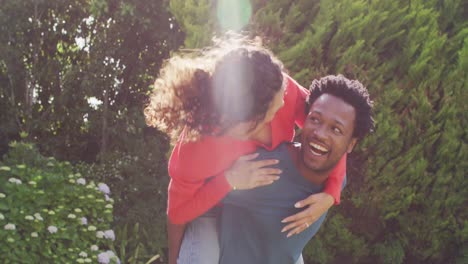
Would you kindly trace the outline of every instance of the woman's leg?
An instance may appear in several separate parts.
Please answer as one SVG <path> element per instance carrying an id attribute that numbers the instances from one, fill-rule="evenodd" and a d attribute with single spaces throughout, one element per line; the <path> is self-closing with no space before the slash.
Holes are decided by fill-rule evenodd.
<path id="1" fill-rule="evenodd" d="M 218 264 L 219 260 L 219 246 L 217 224 L 217 217 L 213 216 L 200 216 L 187 225 L 178 258 L 177 263 L 180 264 Z"/>

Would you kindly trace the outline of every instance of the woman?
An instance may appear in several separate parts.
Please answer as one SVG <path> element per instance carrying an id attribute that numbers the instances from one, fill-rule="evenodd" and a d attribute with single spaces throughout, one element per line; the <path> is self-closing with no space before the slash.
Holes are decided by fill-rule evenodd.
<path id="1" fill-rule="evenodd" d="M 274 149 L 282 142 L 293 140 L 295 124 L 302 126 L 305 118 L 305 102 L 308 92 L 283 72 L 282 64 L 267 50 L 255 44 L 243 42 L 237 43 L 223 42 L 198 56 L 190 58 L 174 57 L 162 68 L 159 79 L 155 83 L 155 88 L 145 112 L 147 123 L 171 134 L 173 138 L 179 136 L 169 162 L 169 173 L 171 177 L 168 196 L 169 263 L 185 263 L 216 263 L 219 252 L 217 247 L 216 210 L 212 210 L 232 189 L 249 189 L 270 184 L 276 180 L 282 171 L 268 167 L 279 162 L 275 160 L 252 161 L 258 154 L 252 154 L 260 146 L 268 150 Z M 291 223 L 286 227 L 297 234 L 325 212 L 334 202 L 338 203 L 342 183 L 346 168 L 344 156 L 332 173 L 322 196 L 315 196 L 300 206 L 316 203 L 305 211 L 287 219 Z M 184 237 L 185 223 L 190 223 Z M 179 253 L 182 238 L 182 247 Z"/>

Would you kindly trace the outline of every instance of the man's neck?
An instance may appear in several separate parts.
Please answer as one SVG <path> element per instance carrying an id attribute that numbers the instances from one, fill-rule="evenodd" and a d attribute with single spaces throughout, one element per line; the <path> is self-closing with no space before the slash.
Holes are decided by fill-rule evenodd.
<path id="1" fill-rule="evenodd" d="M 302 144 L 294 142 L 296 143 L 288 144 L 288 149 L 295 166 L 303 177 L 307 180 L 315 184 L 320 184 L 324 183 L 327 179 L 331 171 L 326 171 L 320 172 L 309 169 L 302 165 L 300 164 L 303 164 L 301 160 L 301 145 Z"/>

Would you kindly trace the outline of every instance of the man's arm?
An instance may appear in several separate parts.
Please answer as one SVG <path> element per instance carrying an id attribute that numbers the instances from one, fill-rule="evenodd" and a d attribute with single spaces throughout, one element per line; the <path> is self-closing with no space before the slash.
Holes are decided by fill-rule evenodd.
<path id="1" fill-rule="evenodd" d="M 168 263 L 171 264 L 177 264 L 177 261 L 181 245 L 185 230 L 186 226 L 186 224 L 172 224 L 169 218 L 167 218 L 168 241 L 168 242 Z"/>

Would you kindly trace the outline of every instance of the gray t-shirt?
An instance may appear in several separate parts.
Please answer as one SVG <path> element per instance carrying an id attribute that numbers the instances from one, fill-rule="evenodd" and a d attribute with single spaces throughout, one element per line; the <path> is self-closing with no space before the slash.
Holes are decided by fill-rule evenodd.
<path id="1" fill-rule="evenodd" d="M 282 228 L 287 224 L 280 223 L 282 219 L 304 210 L 294 208 L 294 204 L 298 201 L 306 198 L 311 195 L 322 191 L 324 185 L 316 185 L 305 179 L 296 168 L 289 153 L 287 143 L 283 143 L 271 152 L 260 148 L 258 159 L 277 159 L 281 162 L 276 166 L 283 171 L 279 179 L 270 185 L 248 190 L 239 190 L 230 192 L 223 201 L 223 205 L 220 221 L 220 264 L 256 264 L 260 263 L 271 264 L 294 264 L 300 256 L 303 249 L 307 243 L 316 233 L 325 219 L 327 213 L 323 214 L 318 220 L 301 233 L 287 238 L 287 232 L 281 233 Z"/>

